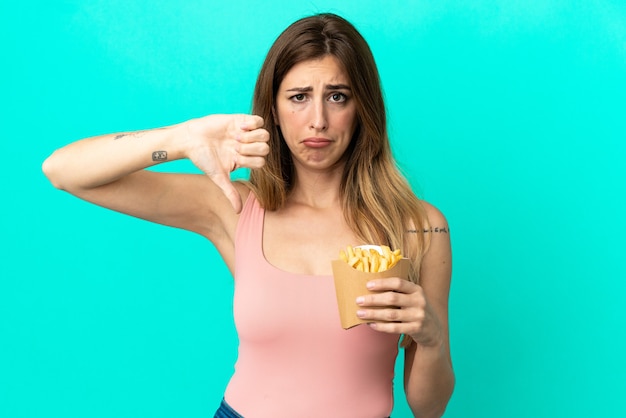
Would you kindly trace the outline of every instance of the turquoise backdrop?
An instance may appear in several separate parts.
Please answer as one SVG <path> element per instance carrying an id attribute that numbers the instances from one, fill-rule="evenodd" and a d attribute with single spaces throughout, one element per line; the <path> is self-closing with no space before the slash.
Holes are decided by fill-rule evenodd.
<path id="1" fill-rule="evenodd" d="M 451 341 L 457 385 L 445 417 L 626 417 L 626 337 L 624 243 L 626 128 L 626 3 L 620 0 L 333 1 L 275 2 L 130 0 L 4 1 L 0 4 L 2 180 L 0 279 L 0 418 L 60 417 L 211 417 L 233 370 L 237 341 L 231 314 L 232 280 L 210 243 L 193 234 L 137 220 L 90 205 L 52 187 L 41 174 L 41 163 L 54 149 L 85 136 L 163 126 L 214 112 L 249 112 L 254 80 L 265 53 L 279 32 L 296 19 L 315 12 L 334 11 L 350 19 L 370 42 L 381 72 L 389 112 L 391 137 L 399 162 L 420 196 L 438 206 L 447 216 L 452 230 L 454 258 L 453 286 L 450 301 Z M 395 418 L 409 417 L 398 376 Z M 196 171 L 190 164 L 179 162 L 162 167 L 168 170 Z"/>

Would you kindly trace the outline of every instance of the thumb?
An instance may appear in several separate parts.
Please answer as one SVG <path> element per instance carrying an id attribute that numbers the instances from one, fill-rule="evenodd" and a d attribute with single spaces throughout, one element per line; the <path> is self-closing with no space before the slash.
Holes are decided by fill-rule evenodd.
<path id="1" fill-rule="evenodd" d="M 212 181 L 220 188 L 226 197 L 230 202 L 234 210 L 237 214 L 241 212 L 242 208 L 242 204 L 241 197 L 239 193 L 235 188 L 233 184 L 228 175 L 221 173 L 210 176 Z"/>

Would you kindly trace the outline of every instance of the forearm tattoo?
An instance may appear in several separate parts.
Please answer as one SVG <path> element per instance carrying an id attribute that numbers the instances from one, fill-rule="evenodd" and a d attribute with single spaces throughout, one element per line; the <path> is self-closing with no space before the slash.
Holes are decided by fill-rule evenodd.
<path id="1" fill-rule="evenodd" d="M 127 137 L 136 138 L 134 139 L 140 138 L 144 136 L 148 133 L 152 131 L 155 131 L 165 129 L 165 127 L 159 127 L 161 128 L 156 128 L 151 130 L 147 130 L 131 132 L 122 133 L 115 135 L 113 139 L 116 140 L 121 139 Z"/>
<path id="2" fill-rule="evenodd" d="M 144 131 L 137 131 L 139 132 L 124 133 L 118 134 L 112 139 L 116 140 L 121 139 L 126 137 L 139 138 L 140 138 L 145 135 L 146 132 Z"/>
<path id="3" fill-rule="evenodd" d="M 154 151 L 152 154 L 152 160 L 155 161 L 166 161 L 167 159 L 167 151 L 161 151 L 163 150 L 159 151 Z"/>
<path id="4" fill-rule="evenodd" d="M 422 230 L 423 233 L 444 233 L 446 234 L 450 232 L 449 227 L 430 227 L 432 228 Z M 406 233 L 415 233 L 419 232 L 415 229 L 411 229 L 406 231 L 408 232 Z"/>

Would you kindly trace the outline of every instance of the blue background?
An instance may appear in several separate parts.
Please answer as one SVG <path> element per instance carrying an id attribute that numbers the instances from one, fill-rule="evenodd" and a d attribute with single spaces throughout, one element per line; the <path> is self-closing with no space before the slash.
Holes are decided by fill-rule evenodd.
<path id="1" fill-rule="evenodd" d="M 40 164 L 51 151 L 79 138 L 106 133 L 163 126 L 210 113 L 249 112 L 255 76 L 272 41 L 292 21 L 315 12 L 334 11 L 351 20 L 369 41 L 378 63 L 389 110 L 391 137 L 400 165 L 420 196 L 442 209 L 451 224 L 454 255 L 453 286 L 450 301 L 451 341 L 457 386 L 445 417 L 551 417 L 626 416 L 623 394 L 626 389 L 624 214 L 626 138 L 626 3 L 617 0 L 435 1 L 295 1 L 253 2 L 84 0 L 3 2 L 0 6 L 2 165 L 2 199 L 0 269 L 0 417 L 211 417 L 232 372 L 237 342 L 231 315 L 232 280 L 210 243 L 193 234 L 148 223 L 92 206 L 51 187 L 41 173 Z M 409 417 L 398 376 L 395 417 Z M 164 165 L 167 170 L 196 171 L 186 161 Z"/>

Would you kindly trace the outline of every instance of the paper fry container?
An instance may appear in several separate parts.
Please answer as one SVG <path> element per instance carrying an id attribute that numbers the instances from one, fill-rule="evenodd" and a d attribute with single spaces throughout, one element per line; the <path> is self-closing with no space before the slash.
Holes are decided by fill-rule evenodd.
<path id="1" fill-rule="evenodd" d="M 332 260 L 332 266 L 337 300 L 342 328 L 347 329 L 369 321 L 357 318 L 356 312 L 359 308 L 355 301 L 358 296 L 377 293 L 371 291 L 366 288 L 366 283 L 372 279 L 394 277 L 399 277 L 404 279 L 408 279 L 410 260 L 405 257 L 396 263 L 392 268 L 385 271 L 369 273 L 360 271 L 353 268 L 342 260 Z"/>

